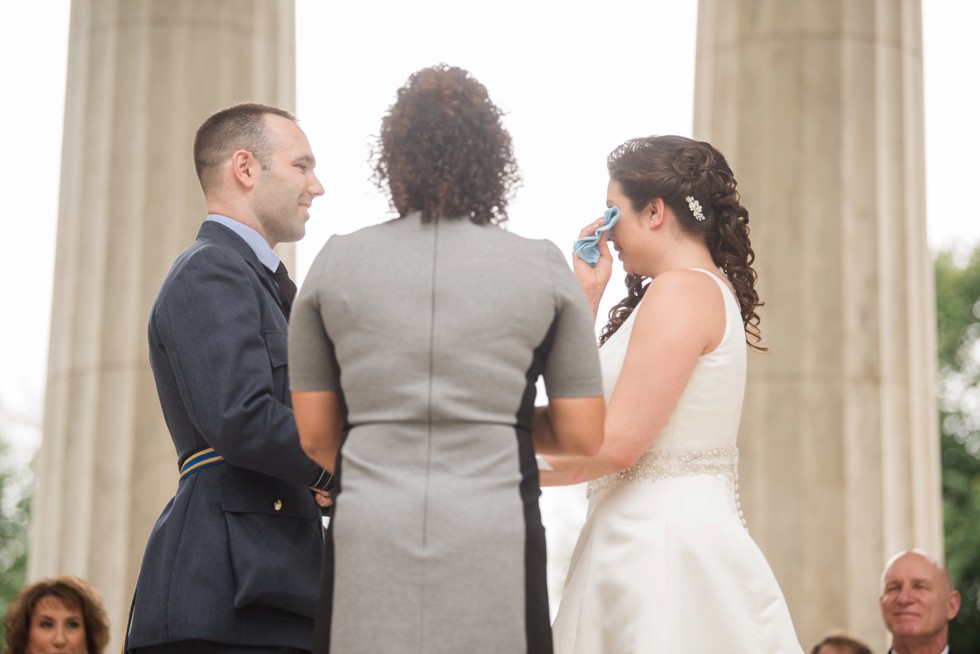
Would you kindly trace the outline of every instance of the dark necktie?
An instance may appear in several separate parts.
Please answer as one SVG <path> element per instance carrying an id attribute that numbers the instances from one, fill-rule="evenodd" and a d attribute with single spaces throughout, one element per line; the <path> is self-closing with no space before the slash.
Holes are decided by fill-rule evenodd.
<path id="1" fill-rule="evenodd" d="M 289 277 L 287 269 L 281 261 L 278 267 L 274 274 L 274 278 L 279 286 L 284 298 L 283 307 L 283 311 L 288 319 L 291 305 L 295 297 L 297 290 L 295 283 Z"/>

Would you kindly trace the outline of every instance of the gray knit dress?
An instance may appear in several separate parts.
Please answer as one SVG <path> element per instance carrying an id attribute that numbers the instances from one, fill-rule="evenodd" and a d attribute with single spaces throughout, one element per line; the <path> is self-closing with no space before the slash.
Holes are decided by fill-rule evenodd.
<path id="1" fill-rule="evenodd" d="M 341 654 L 420 653 L 550 653 L 552 649 L 547 595 L 545 539 L 538 506 L 540 491 L 530 430 L 536 380 L 542 375 L 550 398 L 602 395 L 592 317 L 583 294 L 560 251 L 550 241 L 525 239 L 491 225 L 478 226 L 467 219 L 443 219 L 423 224 L 418 213 L 328 240 L 314 262 L 292 309 L 289 339 L 289 370 L 293 391 L 339 391 L 350 424 L 339 462 L 341 488 L 333 516 L 314 651 Z"/>

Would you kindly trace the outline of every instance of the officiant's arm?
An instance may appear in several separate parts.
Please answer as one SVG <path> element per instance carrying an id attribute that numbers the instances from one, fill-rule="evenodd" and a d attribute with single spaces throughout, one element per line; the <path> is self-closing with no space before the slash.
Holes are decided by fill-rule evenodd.
<path id="1" fill-rule="evenodd" d="M 547 407 L 536 407 L 532 420 L 532 437 L 537 454 L 571 455 L 591 455 L 599 450 L 603 438 L 602 427 L 605 416 L 605 403 L 601 396 L 586 397 L 551 398 Z"/>
<path id="2" fill-rule="evenodd" d="M 292 403 L 301 446 L 308 457 L 330 473 L 334 472 L 343 432 L 343 417 L 338 394 L 332 391 L 318 391 L 312 392 L 292 391 Z"/>

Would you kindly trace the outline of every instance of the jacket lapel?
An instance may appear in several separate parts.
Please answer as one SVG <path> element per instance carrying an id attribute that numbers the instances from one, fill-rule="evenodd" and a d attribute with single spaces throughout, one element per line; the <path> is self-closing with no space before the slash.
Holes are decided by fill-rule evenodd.
<path id="1" fill-rule="evenodd" d="M 284 301 L 277 283 L 274 278 L 272 272 L 261 263 L 250 246 L 232 230 L 214 221 L 205 221 L 200 229 L 196 239 L 212 240 L 232 248 L 240 254 L 255 272 L 260 282 L 272 296 L 285 317 L 287 315 L 284 306 Z"/>

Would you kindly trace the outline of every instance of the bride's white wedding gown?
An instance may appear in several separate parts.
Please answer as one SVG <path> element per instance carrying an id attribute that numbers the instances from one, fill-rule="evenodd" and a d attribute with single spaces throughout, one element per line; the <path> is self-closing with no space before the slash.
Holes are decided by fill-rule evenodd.
<path id="1" fill-rule="evenodd" d="M 575 549 L 553 630 L 556 654 L 704 654 L 715 651 L 736 654 L 799 654 L 801 650 L 783 595 L 765 558 L 746 530 L 738 502 L 736 440 L 746 376 L 746 342 L 737 300 L 720 279 L 701 269 L 719 284 L 726 307 L 726 329 L 718 348 L 700 358 L 673 414 L 652 447 L 631 469 L 589 483 L 588 515 Z M 600 350 L 607 404 L 622 366 L 635 317 L 635 310 Z"/>

